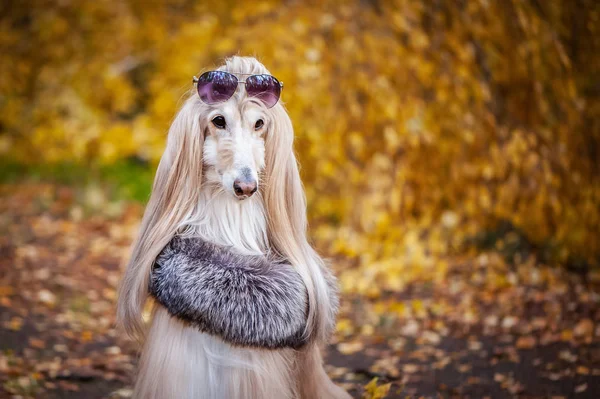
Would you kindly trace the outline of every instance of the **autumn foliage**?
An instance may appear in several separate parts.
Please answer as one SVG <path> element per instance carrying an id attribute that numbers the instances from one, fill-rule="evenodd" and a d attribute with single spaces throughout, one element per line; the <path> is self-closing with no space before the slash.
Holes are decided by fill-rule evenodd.
<path id="1" fill-rule="evenodd" d="M 0 4 L 0 153 L 3 158 L 25 164 L 75 161 L 83 165 L 106 164 L 135 157 L 154 165 L 162 153 L 166 131 L 184 93 L 191 87 L 191 76 L 218 63 L 231 54 L 256 55 L 285 85 L 283 99 L 294 123 L 315 241 L 325 253 L 351 259 L 357 266 L 341 275 L 344 289 L 368 294 L 374 285 L 397 291 L 412 272 L 443 277 L 445 254 L 467 252 L 490 237 L 496 249 L 524 246 L 548 263 L 595 265 L 600 258 L 600 107 L 597 75 L 600 68 L 600 8 L 594 0 L 566 1 L 488 1 L 426 2 L 414 1 L 236 2 L 146 1 L 94 2 L 36 0 L 27 2 L 10 1 Z"/>

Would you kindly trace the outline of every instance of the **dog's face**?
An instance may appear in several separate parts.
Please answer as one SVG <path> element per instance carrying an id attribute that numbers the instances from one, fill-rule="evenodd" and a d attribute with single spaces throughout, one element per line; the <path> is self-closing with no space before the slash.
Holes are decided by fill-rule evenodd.
<path id="1" fill-rule="evenodd" d="M 210 183 L 221 185 L 223 189 L 237 199 L 242 200 L 249 198 L 258 190 L 259 176 L 265 165 L 265 158 L 264 135 L 268 128 L 269 122 L 267 112 L 257 104 L 250 102 L 239 104 L 231 99 L 208 113 L 206 123 L 207 127 L 203 153 L 206 180 Z"/>

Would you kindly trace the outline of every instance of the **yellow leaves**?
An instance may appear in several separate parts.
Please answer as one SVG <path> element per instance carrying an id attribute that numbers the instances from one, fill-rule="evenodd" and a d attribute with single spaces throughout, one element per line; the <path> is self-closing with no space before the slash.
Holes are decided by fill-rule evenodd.
<path id="1" fill-rule="evenodd" d="M 354 330 L 352 323 L 349 319 L 345 318 L 339 318 L 336 324 L 336 331 L 343 336 L 347 336 L 352 334 Z"/>
<path id="2" fill-rule="evenodd" d="M 106 89 L 105 100 L 110 108 L 116 112 L 124 113 L 129 112 L 134 103 L 137 91 L 126 79 L 122 74 L 111 73 L 104 78 L 103 85 Z"/>
<path id="3" fill-rule="evenodd" d="M 6 327 L 10 330 L 14 331 L 18 331 L 22 329 L 23 323 L 23 319 L 20 317 L 16 316 L 11 318 Z"/>
<path id="4" fill-rule="evenodd" d="M 227 53 L 232 52 L 236 50 L 236 41 L 231 38 L 226 37 L 216 41 L 215 46 L 215 51 L 219 52 L 220 53 Z"/>
<path id="5" fill-rule="evenodd" d="M 173 113 L 168 111 L 174 109 L 176 104 L 176 100 L 170 93 L 165 91 L 161 91 L 156 94 L 151 104 L 151 111 L 154 116 L 160 120 L 169 120 L 173 118 Z"/>
<path id="6" fill-rule="evenodd" d="M 327 177 L 330 177 L 335 175 L 336 169 L 335 165 L 330 161 L 324 161 L 320 163 L 320 165 L 319 169 L 322 174 Z"/>
<path id="7" fill-rule="evenodd" d="M 428 47 L 430 43 L 427 34 L 421 30 L 416 30 L 412 31 L 410 37 L 410 42 L 413 47 L 417 50 L 423 50 Z"/>
<path id="8" fill-rule="evenodd" d="M 82 342 L 88 342 L 92 341 L 93 335 L 93 334 L 91 331 L 87 330 L 82 332 L 80 338 Z"/>
<path id="9" fill-rule="evenodd" d="M 418 318 L 422 318 L 426 317 L 427 313 L 424 305 L 422 301 L 420 300 L 412 300 L 411 302 L 412 308 L 416 317 Z"/>
<path id="10" fill-rule="evenodd" d="M 122 123 L 120 124 L 116 124 L 102 132 L 102 138 L 100 147 L 98 148 L 99 154 L 99 158 L 103 161 L 109 163 L 114 162 L 119 159 L 132 154 L 136 153 L 139 147 L 135 142 L 130 127 Z"/>
<path id="11" fill-rule="evenodd" d="M 23 162 L 79 160 L 110 163 L 133 155 L 156 163 L 162 153 L 166 130 L 185 92 L 191 88 L 190 77 L 231 54 L 255 55 L 287 85 L 282 97 L 295 124 L 298 156 L 308 194 L 312 226 L 332 223 L 334 231 L 318 241 L 330 254 L 359 258 L 362 267 L 377 269 L 361 292 L 375 292 L 381 279 L 386 289 L 399 290 L 407 283 L 401 272 L 444 276 L 442 264 L 433 262 L 498 220 L 508 220 L 536 244 L 556 242 L 559 262 L 576 253 L 593 262 L 598 253 L 599 193 L 597 179 L 592 176 L 594 160 L 585 155 L 589 145 L 582 120 L 595 120 L 591 103 L 581 88 L 578 62 L 566 58 L 563 43 L 552 34 L 561 27 L 541 23 L 533 10 L 518 3 L 519 24 L 527 39 L 508 34 L 515 21 L 506 19 L 501 3 L 473 2 L 462 10 L 449 4 L 431 8 L 418 2 L 385 3 L 378 9 L 358 3 L 325 2 L 318 7 L 300 2 L 265 1 L 224 5 L 216 1 L 174 6 L 170 13 L 171 3 L 145 5 L 139 13 L 105 4 L 75 8 L 68 5 L 52 14 L 32 12 L 31 19 L 42 27 L 40 36 L 28 36 L 27 43 L 38 51 L 0 51 L 1 60 L 16 73 L 0 76 L 0 92 L 7 93 L 0 108 L 0 123 L 10 134 L 0 138 L 0 152 Z M 18 46 L 25 32 L 16 27 L 0 34 L 0 50 Z M 91 24 L 84 29 L 68 26 L 69 13 Z M 447 17 L 459 23 L 445 24 Z"/>
<path id="12" fill-rule="evenodd" d="M 366 143 L 365 142 L 364 136 L 362 133 L 358 132 L 351 132 L 348 136 L 349 143 L 351 147 L 356 154 L 360 154 L 361 152 L 364 148 Z"/>
<path id="13" fill-rule="evenodd" d="M 400 147 L 402 142 L 398 133 L 394 128 L 388 126 L 383 131 L 386 144 L 386 149 L 388 154 L 394 154 Z"/>
<path id="14" fill-rule="evenodd" d="M 384 384 L 380 385 L 377 384 L 379 378 L 375 377 L 365 386 L 365 391 L 363 395 L 363 399 L 381 399 L 385 398 L 388 394 L 391 387 L 391 383 Z"/>
<path id="15" fill-rule="evenodd" d="M 410 308 L 409 308 L 402 302 L 396 302 L 391 305 L 390 304 L 389 310 L 394 313 L 398 315 L 401 318 L 408 318 L 410 315 Z"/>
<path id="16" fill-rule="evenodd" d="M 569 329 L 566 329 L 562 331 L 560 335 L 560 339 L 564 342 L 571 342 L 573 339 L 573 331 Z"/>

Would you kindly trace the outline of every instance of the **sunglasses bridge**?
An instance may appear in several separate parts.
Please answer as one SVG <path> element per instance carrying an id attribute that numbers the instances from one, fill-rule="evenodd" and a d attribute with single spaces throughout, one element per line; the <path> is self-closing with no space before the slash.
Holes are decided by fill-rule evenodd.
<path id="1" fill-rule="evenodd" d="M 192 80 L 194 84 L 197 84 L 199 80 L 199 78 L 195 76 L 194 75 Z M 250 74 L 237 73 L 237 75 L 250 76 L 258 76 L 260 75 Z M 279 84 L 281 88 L 282 90 L 284 86 L 283 82 L 279 81 Z M 237 84 L 238 83 L 246 84 L 246 81 L 244 81 L 238 80 Z M 235 74 L 231 74 L 234 75 L 235 77 Z"/>

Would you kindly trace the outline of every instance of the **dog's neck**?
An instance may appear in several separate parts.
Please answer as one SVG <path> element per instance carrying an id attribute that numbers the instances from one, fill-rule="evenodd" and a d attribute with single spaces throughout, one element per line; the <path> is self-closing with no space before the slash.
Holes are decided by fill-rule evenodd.
<path id="1" fill-rule="evenodd" d="M 199 236 L 211 242 L 223 245 L 232 246 L 241 251 L 253 254 L 259 253 L 266 254 L 268 250 L 267 225 L 265 210 L 263 200 L 259 194 L 242 201 L 236 199 L 229 193 L 212 188 L 206 184 L 201 190 L 198 207 L 186 223 L 185 235 Z"/>

